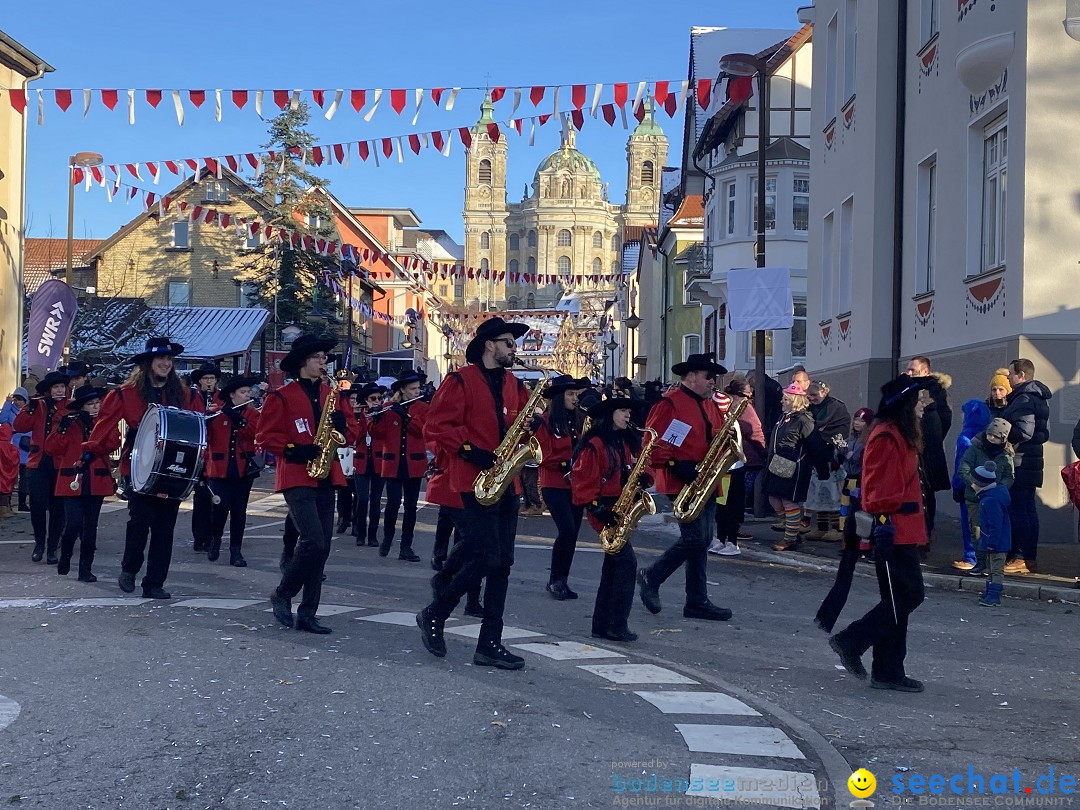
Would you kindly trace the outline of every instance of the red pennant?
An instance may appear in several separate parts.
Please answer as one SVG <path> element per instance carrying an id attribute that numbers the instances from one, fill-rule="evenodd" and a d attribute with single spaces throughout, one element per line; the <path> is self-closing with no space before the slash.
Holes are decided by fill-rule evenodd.
<path id="1" fill-rule="evenodd" d="M 204 158 L 204 164 L 209 174 L 217 175 L 219 171 L 219 164 L 217 160 L 213 158 Z"/>
<path id="2" fill-rule="evenodd" d="M 392 108 L 400 115 L 405 106 L 406 100 L 406 90 L 402 89 L 393 89 L 390 91 L 391 103 Z"/>
<path id="3" fill-rule="evenodd" d="M 506 91 L 506 87 L 496 87 L 491 89 L 490 93 L 492 102 L 496 103 L 501 100 L 504 96 Z"/>
<path id="4" fill-rule="evenodd" d="M 351 90 L 350 95 L 351 103 L 355 111 L 358 112 L 362 109 L 365 104 L 365 99 L 366 97 L 365 90 Z"/>
<path id="5" fill-rule="evenodd" d="M 419 154 L 421 146 L 420 138 L 418 134 L 414 133 L 409 135 L 409 142 L 410 148 L 415 154 Z"/>
<path id="6" fill-rule="evenodd" d="M 318 90 L 312 90 L 312 96 L 315 103 L 321 108 L 324 106 L 324 97 L 325 91 L 320 89 Z"/>
<path id="7" fill-rule="evenodd" d="M 104 105 L 110 110 L 114 109 L 118 102 L 118 91 L 114 89 L 108 89 L 110 90 L 103 89 L 101 92 L 101 99 Z"/>
<path id="8" fill-rule="evenodd" d="M 12 88 L 8 90 L 11 107 L 20 115 L 24 113 L 26 106 L 26 90 Z"/>
<path id="9" fill-rule="evenodd" d="M 614 97 L 614 103 L 622 108 L 627 103 L 628 97 L 628 83 L 616 83 L 613 85 Z"/>
<path id="10" fill-rule="evenodd" d="M 205 101 L 205 90 L 189 90 L 189 98 L 191 102 L 197 109 L 200 108 Z"/>
<path id="11" fill-rule="evenodd" d="M 584 105 L 586 98 L 586 85 L 572 85 L 572 101 L 574 108 L 580 110 Z"/>
<path id="12" fill-rule="evenodd" d="M 217 212 L 212 209 L 206 209 L 203 218 L 203 222 L 206 224 L 212 224 L 216 218 Z"/>
<path id="13" fill-rule="evenodd" d="M 551 113 L 547 113 L 539 115 L 537 120 L 540 125 L 544 125 L 551 119 L 552 115 Z"/>
<path id="14" fill-rule="evenodd" d="M 441 152 L 445 143 L 442 131 L 436 131 L 431 134 L 432 143 L 437 150 Z"/>
<path id="15" fill-rule="evenodd" d="M 645 108 L 643 103 L 639 102 L 633 113 L 634 116 L 639 123 L 642 121 L 645 115 Z"/>
<path id="16" fill-rule="evenodd" d="M 727 89 L 727 99 L 737 104 L 746 102 L 752 97 L 753 91 L 753 77 L 749 76 L 743 77 L 728 78 Z"/>
<path id="17" fill-rule="evenodd" d="M 534 106 L 538 106 L 543 100 L 546 90 L 546 86 L 532 86 L 530 93 L 530 100 Z"/>
<path id="18" fill-rule="evenodd" d="M 604 104 L 602 107 L 602 112 L 604 120 L 612 127 L 614 124 L 616 119 L 615 104 Z"/>
<path id="19" fill-rule="evenodd" d="M 523 131 L 523 119 L 515 119 L 513 122 L 513 126 L 520 136 Z"/>
<path id="20" fill-rule="evenodd" d="M 658 106 L 664 106 L 665 102 L 668 97 L 669 89 L 669 81 L 657 81 L 655 84 L 654 100 Z"/>
<path id="21" fill-rule="evenodd" d="M 235 173 L 239 170 L 239 166 L 237 158 L 234 156 L 226 156 L 225 159 L 228 166 L 231 171 Z"/>
<path id="22" fill-rule="evenodd" d="M 288 103 L 290 94 L 288 90 L 273 90 L 273 99 L 276 106 L 283 110 Z"/>
<path id="23" fill-rule="evenodd" d="M 200 219 L 203 211 L 204 210 L 202 206 L 197 205 L 192 208 L 192 219 L 196 220 Z"/>
<path id="24" fill-rule="evenodd" d="M 708 109 L 711 99 L 712 79 L 697 79 L 695 86 L 696 95 L 699 106 L 703 109 Z"/>
<path id="25" fill-rule="evenodd" d="M 256 155 L 252 153 L 245 153 L 244 157 L 252 168 L 252 169 L 256 169 L 258 166 L 258 159 Z"/>
<path id="26" fill-rule="evenodd" d="M 393 142 L 391 138 L 381 138 L 382 151 L 385 157 L 389 158 L 392 156 L 393 148 Z"/>
<path id="27" fill-rule="evenodd" d="M 582 128 L 584 119 L 584 114 L 582 110 L 573 110 L 571 113 L 571 119 L 574 126 L 579 132 Z"/>
<path id="28" fill-rule="evenodd" d="M 165 161 L 165 166 L 171 173 L 175 174 L 179 174 L 178 166 L 175 162 L 171 161 Z"/>
<path id="29" fill-rule="evenodd" d="M 318 146 L 314 146 L 312 149 L 312 158 L 315 165 L 320 166 L 324 162 L 323 151 L 322 147 Z"/>
<path id="30" fill-rule="evenodd" d="M 125 167 L 132 176 L 136 178 L 140 178 L 137 169 L 137 164 L 130 163 L 125 165 Z"/>
<path id="31" fill-rule="evenodd" d="M 468 127 L 461 127 L 458 131 L 462 143 L 466 149 L 471 148 L 472 142 L 472 138 L 471 133 Z"/>
<path id="32" fill-rule="evenodd" d="M 145 165 L 151 176 L 156 179 L 159 173 L 159 169 L 154 163 L 149 163 Z"/>
<path id="33" fill-rule="evenodd" d="M 156 197 L 155 193 L 149 192 L 146 197 L 146 202 L 145 204 L 147 208 L 151 207 L 154 204 Z"/>
<path id="34" fill-rule="evenodd" d="M 59 89 L 55 91 L 54 96 L 55 102 L 60 109 L 66 112 L 72 102 L 72 95 L 70 89 Z"/>
<path id="35" fill-rule="evenodd" d="M 83 182 L 85 177 L 85 173 L 83 169 L 79 167 L 74 167 L 72 173 L 72 184 L 76 186 Z"/>
<path id="36" fill-rule="evenodd" d="M 315 241 L 313 237 L 305 234 L 302 238 L 303 245 L 306 250 L 310 251 L 314 249 Z"/>
<path id="37" fill-rule="evenodd" d="M 663 106 L 669 117 L 673 117 L 677 108 L 678 100 L 677 96 L 674 94 L 669 94 L 663 105 Z"/>
<path id="38" fill-rule="evenodd" d="M 440 106 L 442 96 L 446 88 L 432 88 L 430 92 L 432 100 L 433 100 L 436 106 Z"/>
<path id="39" fill-rule="evenodd" d="M 242 109 L 244 108 L 248 100 L 248 90 L 233 90 L 231 93 L 231 97 L 234 104 L 237 108 Z"/>
<path id="40" fill-rule="evenodd" d="M 339 164 L 344 162 L 345 154 L 345 146 L 342 144 L 333 144 L 333 150 L 335 158 Z"/>
<path id="41" fill-rule="evenodd" d="M 362 141 L 358 143 L 358 153 L 360 157 L 364 161 L 366 161 L 369 155 L 369 149 L 367 141 Z"/>
<path id="42" fill-rule="evenodd" d="M 190 159 L 184 159 L 184 163 L 194 172 L 198 173 L 199 166 L 197 161 L 189 158 Z"/>
<path id="43" fill-rule="evenodd" d="M 223 228 L 229 228 L 231 224 L 232 219 L 230 214 L 225 213 L 221 215 L 221 224 Z"/>
<path id="44" fill-rule="evenodd" d="M 493 143 L 498 143 L 500 136 L 500 131 L 497 123 L 490 123 L 486 125 L 487 135 Z"/>

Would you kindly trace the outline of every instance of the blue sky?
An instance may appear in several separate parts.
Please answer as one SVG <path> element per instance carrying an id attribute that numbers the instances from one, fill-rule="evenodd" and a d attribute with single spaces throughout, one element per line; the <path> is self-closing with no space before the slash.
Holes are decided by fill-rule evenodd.
<path id="1" fill-rule="evenodd" d="M 240 111 L 224 99 L 222 123 L 214 121 L 212 92 L 200 111 L 187 106 L 186 124 L 179 128 L 168 97 L 153 111 L 138 93 L 136 125 L 127 125 L 125 88 L 255 89 L 416 87 L 557 84 L 686 79 L 690 26 L 798 28 L 795 0 L 752 0 L 710 3 L 627 0 L 451 2 L 295 4 L 269 0 L 252 5 L 165 6 L 104 0 L 94 3 L 54 0 L 8 9 L 0 28 L 57 69 L 30 88 L 120 88 L 121 104 L 108 112 L 96 92 L 89 116 L 83 121 L 80 94 L 63 114 L 46 92 L 45 125 L 36 125 L 36 94 L 31 92 L 28 129 L 27 222 L 30 237 L 66 235 L 66 166 L 68 155 L 81 150 L 101 151 L 109 164 L 252 152 L 266 139 L 266 128 L 250 104 Z M 333 193 L 349 206 L 412 207 L 426 227 L 445 229 L 461 241 L 464 170 L 463 150 L 456 142 L 448 159 L 429 148 L 404 160 L 363 163 L 354 155 L 349 168 L 335 166 L 324 172 Z M 459 127 L 475 122 L 482 93 L 462 91 L 452 112 L 437 110 L 427 98 L 414 129 L 410 113 L 395 115 L 386 94 L 375 117 L 368 123 L 346 106 L 328 123 L 316 109 L 311 128 L 320 142 L 331 143 Z M 615 202 L 625 197 L 625 130 L 587 118 L 577 146 L 597 163 Z M 101 189 L 76 193 L 75 236 L 104 238 L 139 212 L 136 203 L 109 202 Z M 559 126 L 551 123 L 537 131 L 535 147 L 513 133 L 509 140 L 508 199 L 516 201 L 542 158 L 559 146 Z M 671 141 L 670 155 L 677 160 L 681 138 L 681 110 L 673 120 L 661 113 L 659 120 Z M 509 97 L 495 110 L 498 121 L 511 117 Z M 174 178 L 166 173 L 156 190 L 165 192 Z M 532 115 L 531 105 L 524 103 L 519 114 Z M 264 115 L 275 111 L 267 95 Z"/>

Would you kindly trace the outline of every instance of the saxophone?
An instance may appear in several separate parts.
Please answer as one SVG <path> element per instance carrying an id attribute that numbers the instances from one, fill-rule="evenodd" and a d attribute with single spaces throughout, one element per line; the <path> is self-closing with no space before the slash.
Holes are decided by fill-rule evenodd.
<path id="1" fill-rule="evenodd" d="M 685 485 L 673 500 L 673 513 L 678 523 L 690 523 L 698 519 L 709 499 L 714 497 L 721 478 L 734 464 L 737 460 L 745 462 L 745 457 L 741 445 L 741 433 L 738 426 L 738 419 L 747 406 L 749 399 L 743 398 L 730 409 L 721 428 L 713 440 L 703 460 L 697 465 L 698 475 L 693 482 Z"/>
<path id="2" fill-rule="evenodd" d="M 495 504 L 528 461 L 542 462 L 543 457 L 542 450 L 536 438 L 528 435 L 528 426 L 536 406 L 542 396 L 543 390 L 553 373 L 553 369 L 526 367 L 530 370 L 541 370 L 545 376 L 537 383 L 532 394 L 495 450 L 496 464 L 478 475 L 474 483 L 474 494 L 480 505 L 489 506 Z"/>
<path id="3" fill-rule="evenodd" d="M 599 535 L 602 548 L 607 554 L 615 554 L 623 549 L 637 523 L 644 514 L 654 515 L 656 511 L 654 500 L 648 492 L 638 490 L 638 482 L 650 463 L 651 454 L 657 439 L 657 432 L 651 428 L 641 428 L 643 433 L 649 434 L 648 441 L 643 445 L 638 459 L 631 471 L 620 495 L 612 508 L 618 519 L 616 526 L 604 527 Z"/>
<path id="4" fill-rule="evenodd" d="M 339 384 L 331 378 L 328 382 L 330 391 L 325 400 L 314 442 L 320 449 L 320 455 L 315 459 L 308 462 L 306 469 L 309 476 L 316 479 L 326 479 L 330 473 L 332 464 L 337 458 L 337 449 L 346 444 L 346 438 L 332 426 L 330 419 L 332 413 L 336 410 L 339 388 Z"/>

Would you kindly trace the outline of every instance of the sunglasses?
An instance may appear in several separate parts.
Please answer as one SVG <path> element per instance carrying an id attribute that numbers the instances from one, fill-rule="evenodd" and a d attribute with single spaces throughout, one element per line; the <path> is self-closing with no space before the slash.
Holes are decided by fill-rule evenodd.
<path id="1" fill-rule="evenodd" d="M 496 338 L 491 341 L 496 344 L 502 344 L 508 349 L 516 347 L 516 341 L 512 338 Z"/>

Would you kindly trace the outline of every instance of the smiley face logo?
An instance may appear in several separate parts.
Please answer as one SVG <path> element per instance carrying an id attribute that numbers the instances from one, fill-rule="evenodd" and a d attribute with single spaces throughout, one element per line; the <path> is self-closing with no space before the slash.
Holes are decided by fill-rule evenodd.
<path id="1" fill-rule="evenodd" d="M 851 774 L 847 782 L 850 793 L 857 798 L 865 798 L 873 794 L 876 788 L 876 779 L 873 774 L 864 768 L 860 768 Z"/>

